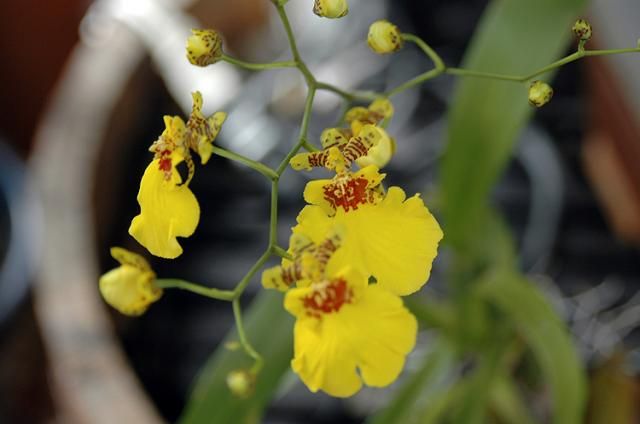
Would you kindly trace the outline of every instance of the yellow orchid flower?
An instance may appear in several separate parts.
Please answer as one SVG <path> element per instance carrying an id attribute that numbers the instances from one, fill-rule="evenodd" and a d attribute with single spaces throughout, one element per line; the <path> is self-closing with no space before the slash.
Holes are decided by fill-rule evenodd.
<path id="1" fill-rule="evenodd" d="M 200 208 L 196 198 L 189 188 L 189 184 L 195 172 L 195 166 L 191 157 L 191 151 L 197 152 L 200 156 L 202 165 L 208 161 L 213 151 L 213 142 L 217 136 L 226 117 L 225 112 L 218 112 L 207 118 L 202 113 L 202 95 L 194 91 L 192 112 L 186 124 L 179 116 L 164 116 L 165 129 L 159 139 L 149 148 L 154 154 L 154 159 L 147 167 L 142 178 L 137 199 L 140 206 L 140 214 L 133 219 L 128 232 L 153 255 L 169 259 L 173 259 L 182 254 L 183 250 L 176 237 L 188 237 L 193 234 L 199 222 Z M 186 163 L 188 171 L 188 178 L 184 182 L 176 168 L 182 161 Z"/>
<path id="2" fill-rule="evenodd" d="M 345 115 L 345 121 L 349 124 L 349 128 L 329 128 L 324 130 L 320 138 L 322 147 L 320 151 L 296 154 L 289 162 L 294 170 L 310 170 L 314 167 L 323 167 L 340 172 L 352 166 L 355 161 L 362 168 L 373 164 L 380 168 L 386 165 L 395 153 L 396 147 L 395 140 L 389 136 L 385 129 L 377 125 L 382 121 L 390 120 L 395 112 L 392 104 L 387 98 L 381 98 L 372 102 L 367 108 L 360 106 L 349 109 Z"/>
<path id="3" fill-rule="evenodd" d="M 137 199 L 141 209 L 140 214 L 133 219 L 128 232 L 153 255 L 169 259 L 173 259 L 181 255 L 183 251 L 176 237 L 188 237 L 193 234 L 199 222 L 200 210 L 197 199 L 186 184 L 181 184 L 182 180 L 175 167 L 185 159 L 175 151 L 170 158 L 172 171 L 168 180 L 166 178 L 166 172 L 162 168 L 162 161 L 158 159 L 153 160 L 146 169 L 141 181 Z"/>
<path id="4" fill-rule="evenodd" d="M 217 112 L 207 118 L 203 115 L 202 110 L 203 101 L 201 93 L 197 91 L 192 93 L 193 105 L 191 114 L 186 125 L 189 132 L 189 147 L 198 152 L 201 159 L 201 164 L 206 164 L 210 158 L 213 150 L 213 141 L 216 139 L 227 116 L 226 112 Z"/>
<path id="5" fill-rule="evenodd" d="M 294 330 L 294 356 L 291 367 L 312 392 L 320 390 L 337 397 L 348 397 L 359 391 L 363 383 L 375 387 L 387 386 L 397 379 L 404 366 L 406 355 L 414 348 L 418 325 L 415 318 L 403 305 L 402 300 L 379 284 L 368 285 L 368 279 L 346 263 L 343 256 L 336 254 L 328 262 L 324 271 L 319 274 L 311 273 L 316 278 L 288 291 L 285 297 L 285 307 L 296 319 Z"/>
<path id="6" fill-rule="evenodd" d="M 101 276 L 99 283 L 100 292 L 106 302 L 124 315 L 139 316 L 147 310 L 150 304 L 158 300 L 162 295 L 162 290 L 154 286 L 155 274 L 145 259 L 139 255 L 121 248 L 115 247 L 111 249 L 111 255 L 122 265 Z"/>
<path id="7" fill-rule="evenodd" d="M 401 296 L 410 294 L 420 289 L 429 278 L 432 263 L 436 256 L 438 244 L 444 234 L 418 194 L 407 199 L 404 191 L 398 187 L 392 187 L 384 194 L 380 183 L 384 177 L 373 164 L 355 173 L 347 172 L 336 175 L 332 180 L 316 180 L 308 183 L 304 193 L 305 200 L 310 204 L 301 211 L 297 218 L 298 225 L 293 228 L 293 232 L 303 234 L 316 244 L 321 242 L 329 230 L 336 225 L 343 227 L 347 233 L 343 246 L 336 255 L 345 256 L 344 260 L 365 276 L 373 275 L 379 282 L 379 286 Z"/>

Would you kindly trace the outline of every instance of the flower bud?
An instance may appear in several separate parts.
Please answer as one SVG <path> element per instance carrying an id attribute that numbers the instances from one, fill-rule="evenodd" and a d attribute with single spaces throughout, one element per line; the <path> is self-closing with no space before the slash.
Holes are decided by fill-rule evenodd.
<path id="1" fill-rule="evenodd" d="M 219 33 L 214 30 L 208 29 L 204 30 L 192 29 L 192 35 L 188 38 L 186 47 L 187 51 L 187 57 L 190 63 L 194 65 L 203 67 L 217 62 L 222 57 L 222 39 Z"/>
<path id="2" fill-rule="evenodd" d="M 150 304 L 158 300 L 162 294 L 162 290 L 154 286 L 155 275 L 146 260 L 138 255 L 121 248 L 113 247 L 111 251 L 112 256 L 121 263 L 121 266 L 110 271 L 100 277 L 99 284 L 100 293 L 106 302 L 124 315 L 133 316 L 138 316 L 144 313 Z"/>
<path id="3" fill-rule="evenodd" d="M 344 16 L 348 13 L 348 5 L 346 0 L 315 0 L 313 11 L 317 16 L 335 19 L 336 18 L 340 18 Z"/>
<path id="4" fill-rule="evenodd" d="M 403 43 L 400 31 L 397 27 L 388 21 L 384 20 L 379 20 L 370 25 L 367 42 L 370 48 L 375 52 L 380 54 L 384 54 L 396 52 L 401 48 Z"/>
<path id="5" fill-rule="evenodd" d="M 589 22 L 583 19 L 578 19 L 574 24 L 572 29 L 577 38 L 581 41 L 587 41 L 591 38 L 592 34 L 592 28 Z"/>
<path id="6" fill-rule="evenodd" d="M 382 119 L 389 119 L 393 117 L 394 113 L 394 109 L 393 105 L 389 99 L 385 98 L 378 98 L 371 103 L 368 108 L 369 110 L 377 115 Z"/>
<path id="7" fill-rule="evenodd" d="M 231 371 L 227 376 L 226 381 L 227 385 L 232 393 L 236 396 L 242 398 L 246 398 L 252 394 L 254 389 L 255 383 L 255 375 L 250 372 L 246 370 L 239 370 Z"/>
<path id="8" fill-rule="evenodd" d="M 530 104 L 536 107 L 541 107 L 548 103 L 551 99 L 553 95 L 553 90 L 551 86 L 544 82 L 539 80 L 537 81 L 533 81 L 529 87 L 528 98 Z"/>

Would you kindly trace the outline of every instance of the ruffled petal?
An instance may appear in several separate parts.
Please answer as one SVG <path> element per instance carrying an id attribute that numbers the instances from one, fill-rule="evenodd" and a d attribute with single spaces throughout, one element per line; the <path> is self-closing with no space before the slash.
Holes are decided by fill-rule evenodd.
<path id="1" fill-rule="evenodd" d="M 333 396 L 346 397 L 355 394 L 360 388 L 363 380 L 368 385 L 378 387 L 387 386 L 397 379 L 404 365 L 406 355 L 414 348 L 417 332 L 417 322 L 411 313 L 404 307 L 400 298 L 376 285 L 366 285 L 366 280 L 354 271 L 346 271 L 341 274 L 346 281 L 357 283 L 348 287 L 354 290 L 354 295 L 337 310 L 317 314 L 305 304 L 316 292 L 314 286 L 289 290 L 285 298 L 285 308 L 297 318 L 294 333 L 294 358 L 291 366 L 311 391 L 322 390 Z"/>
<path id="2" fill-rule="evenodd" d="M 387 386 L 397 379 L 404 366 L 406 355 L 414 348 L 417 334 L 417 322 L 414 316 L 404 307 L 401 299 L 377 285 L 369 285 L 356 308 L 346 309 L 343 319 L 353 323 L 357 330 L 355 343 L 359 346 L 357 363 L 363 380 L 368 386 L 379 387 Z"/>
<path id="3" fill-rule="evenodd" d="M 356 371 L 356 358 L 346 330 L 342 325 L 342 321 L 335 316 L 326 316 L 321 325 L 311 319 L 297 320 L 294 329 L 294 358 L 291 363 L 293 371 L 297 373 L 308 388 L 313 392 L 321 390 L 335 397 L 349 397 L 361 389 L 362 382 Z"/>
<path id="4" fill-rule="evenodd" d="M 178 172 L 172 172 L 169 181 L 165 180 L 165 175 L 160 169 L 159 160 L 154 160 L 148 166 L 142 178 L 137 199 L 141 210 L 140 214 L 134 218 L 128 232 L 153 255 L 170 259 L 178 257 L 183 251 L 176 237 L 187 237 L 193 234 L 198 224 L 200 213 L 200 209 L 197 200 L 187 185 L 180 185 L 181 178 Z M 180 161 L 179 157 L 174 163 L 174 167 Z"/>
<path id="5" fill-rule="evenodd" d="M 320 207 L 306 206 L 298 217 L 298 224 L 292 230 L 306 235 L 316 243 L 320 242 L 332 224 L 342 225 L 345 229 L 345 239 L 342 247 L 336 254 L 366 275 L 374 275 L 380 286 L 394 293 L 402 296 L 410 294 L 420 289 L 429 278 L 432 263 L 436 256 L 438 244 L 443 236 L 441 229 L 418 195 L 406 200 L 404 191 L 397 187 L 391 187 L 383 201 L 376 205 L 364 205 L 358 209 L 347 212 L 339 209 L 334 217 L 323 215 Z"/>

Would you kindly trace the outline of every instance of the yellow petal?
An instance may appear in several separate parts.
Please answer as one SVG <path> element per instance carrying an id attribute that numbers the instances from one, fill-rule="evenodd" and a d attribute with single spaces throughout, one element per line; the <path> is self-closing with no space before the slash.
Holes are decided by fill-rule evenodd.
<path id="1" fill-rule="evenodd" d="M 170 259 L 178 257 L 183 251 L 176 237 L 187 237 L 193 234 L 199 221 L 200 211 L 198 203 L 194 195 L 186 185 L 180 185 L 181 179 L 179 173 L 174 170 L 169 181 L 165 180 L 164 174 L 159 168 L 159 160 L 153 160 L 147 168 L 142 178 L 137 199 L 141 210 L 140 214 L 134 218 L 128 232 L 153 255 Z M 180 163 L 179 157 L 174 164 Z"/>
<path id="2" fill-rule="evenodd" d="M 314 286 L 289 290 L 285 298 L 285 308 L 297 318 L 294 333 L 294 358 L 291 366 L 311 391 L 322 390 L 335 397 L 347 397 L 356 393 L 362 385 L 361 378 L 367 385 L 381 387 L 391 384 L 399 375 L 404 365 L 406 354 L 414 347 L 417 331 L 417 321 L 402 304 L 400 298 L 376 285 L 367 286 L 365 279 L 352 271 L 345 271 L 341 277 L 355 284 L 356 296 L 337 310 L 315 316 L 315 310 L 309 310 L 305 303 L 314 292 Z"/>
<path id="3" fill-rule="evenodd" d="M 143 271 L 151 271 L 151 267 L 144 257 L 135 253 L 120 247 L 112 247 L 110 250 L 111 256 L 115 259 L 122 265 L 130 265 L 135 267 Z"/>
<path id="4" fill-rule="evenodd" d="M 319 206 L 323 210 L 325 215 L 331 215 L 335 213 L 332 205 L 325 197 L 325 187 L 332 184 L 332 180 L 328 180 L 311 180 L 306 186 L 303 195 L 305 201 L 310 204 Z M 318 239 L 312 237 L 313 241 L 318 243 Z"/>
<path id="5" fill-rule="evenodd" d="M 321 390 L 334 397 L 349 397 L 358 392 L 362 386 L 362 382 L 356 371 L 356 357 L 353 353 L 353 348 L 350 344 L 349 334 L 336 316 L 328 316 L 319 327 L 312 319 L 297 320 L 294 329 L 294 357 L 291 364 L 293 371 L 297 373 L 308 388 L 313 392 Z"/>
<path id="6" fill-rule="evenodd" d="M 380 139 L 374 146 L 370 148 L 367 155 L 356 160 L 356 163 L 362 168 L 372 165 L 374 165 L 380 168 L 385 167 L 395 153 L 396 147 L 395 142 L 382 127 L 374 127 L 380 134 Z"/>
<path id="7" fill-rule="evenodd" d="M 107 303 L 123 314 L 131 316 L 138 316 L 145 312 L 150 304 L 158 300 L 162 294 L 162 290 L 153 286 L 153 281 L 155 277 L 154 273 L 150 271 L 143 271 L 131 265 L 123 265 L 108 272 L 101 277 L 99 281 L 99 287 L 101 294 Z"/>
<path id="8" fill-rule="evenodd" d="M 327 216 L 320 207 L 310 206 L 305 207 L 298 217 L 298 224 L 292 232 L 305 234 L 316 243 L 320 242 L 332 225 L 338 224 L 344 226 L 346 234 L 342 247 L 336 254 L 344 256 L 346 261 L 366 275 L 373 275 L 378 281 L 378 285 L 398 295 L 408 295 L 420 289 L 429 278 L 432 263 L 437 254 L 437 246 L 443 235 L 437 222 L 417 195 L 405 201 L 405 192 L 397 187 L 391 187 L 383 201 L 376 205 L 364 205 L 357 209 L 346 212 L 340 208 L 333 217 Z"/>
<path id="9" fill-rule="evenodd" d="M 385 290 L 380 285 L 369 285 L 366 290 L 366 294 L 361 297 L 356 309 L 345 309 L 344 320 L 351 322 L 356 329 L 356 344 L 360 346 L 358 350 L 358 366 L 363 380 L 368 386 L 381 387 L 387 386 L 397 379 L 404 366 L 406 355 L 412 350 L 415 345 L 417 333 L 417 322 L 414 316 L 404 307 L 400 298 Z"/>

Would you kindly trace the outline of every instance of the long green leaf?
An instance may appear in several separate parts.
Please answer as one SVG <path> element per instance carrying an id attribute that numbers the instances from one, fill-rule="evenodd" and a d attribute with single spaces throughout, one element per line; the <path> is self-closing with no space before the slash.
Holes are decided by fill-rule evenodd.
<path id="1" fill-rule="evenodd" d="M 505 272 L 495 275 L 478 286 L 478 294 L 504 313 L 504 319 L 515 327 L 532 351 L 544 375 L 544 379 L 550 386 L 553 397 L 553 422 L 559 424 L 577 424 L 582 422 L 585 403 L 586 385 L 584 373 L 579 358 L 564 324 L 538 289 L 522 277 L 512 273 Z"/>
<path id="2" fill-rule="evenodd" d="M 416 412 L 421 410 L 425 399 L 429 399 L 442 388 L 449 372 L 455 355 L 445 340 L 437 340 L 434 349 L 425 359 L 419 370 L 408 378 L 406 382 L 389 405 L 366 421 L 370 424 L 390 424 L 415 422 Z"/>
<path id="3" fill-rule="evenodd" d="M 239 399 L 231 394 L 226 385 L 226 376 L 232 370 L 251 367 L 251 362 L 241 350 L 230 351 L 222 346 L 215 352 L 200 374 L 187 406 L 180 420 L 181 424 L 250 424 L 259 422 L 266 404 L 271 400 L 281 378 L 288 369 L 292 353 L 293 318 L 283 309 L 282 294 L 264 290 L 256 298 L 249 309 L 245 313 L 245 327 L 248 338 L 265 359 L 265 365 L 258 377 L 253 395 L 247 399 Z M 238 336 L 234 327 L 226 337 L 226 342 L 236 341 Z"/>
<path id="4" fill-rule="evenodd" d="M 446 240 L 459 250 L 469 249 L 468 243 L 481 236 L 484 223 L 484 209 L 490 191 L 503 169 L 513 150 L 515 140 L 531 115 L 532 110 L 527 101 L 527 86 L 519 83 L 483 79 L 465 78 L 460 82 L 449 113 L 449 138 L 442 166 L 442 186 L 444 203 Z M 494 0 L 485 13 L 464 60 L 464 67 L 480 71 L 519 74 L 527 74 L 548 64 L 557 58 L 567 46 L 572 22 L 585 5 L 587 0 Z"/>

